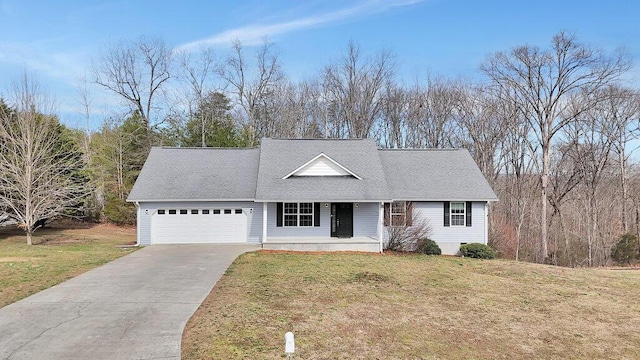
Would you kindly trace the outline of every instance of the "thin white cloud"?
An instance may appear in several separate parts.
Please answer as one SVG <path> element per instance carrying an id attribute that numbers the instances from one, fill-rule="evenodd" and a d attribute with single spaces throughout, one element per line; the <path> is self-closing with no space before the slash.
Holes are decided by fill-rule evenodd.
<path id="1" fill-rule="evenodd" d="M 361 16 L 365 16 L 384 12 L 390 9 L 400 7 L 411 5 L 425 1 L 426 0 L 371 0 L 362 2 L 355 6 L 342 9 L 332 12 L 310 16 L 295 20 L 272 24 L 254 24 L 224 31 L 206 38 L 182 44 L 176 47 L 175 50 L 180 51 L 192 51 L 197 50 L 203 47 L 227 45 L 236 40 L 240 40 L 243 44 L 248 46 L 260 44 L 265 37 L 271 37 L 297 30 L 307 29 Z"/>
<path id="2" fill-rule="evenodd" d="M 73 81 L 74 83 L 84 70 L 84 65 L 87 57 L 85 53 L 76 51 L 72 52 L 50 51 L 51 43 L 57 43 L 60 39 L 51 39 L 28 43 L 22 43 L 0 42 L 0 63 L 12 64 L 30 71 L 35 71 L 45 76 L 60 79 L 66 82 Z"/>

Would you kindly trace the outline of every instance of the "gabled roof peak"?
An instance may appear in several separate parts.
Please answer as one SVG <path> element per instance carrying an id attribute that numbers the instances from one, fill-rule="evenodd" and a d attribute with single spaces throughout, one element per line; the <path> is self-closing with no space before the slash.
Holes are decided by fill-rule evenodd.
<path id="1" fill-rule="evenodd" d="M 287 179 L 291 177 L 312 176 L 349 176 L 361 180 L 362 178 L 354 173 L 322 152 L 287 175 L 282 179 Z"/>
<path id="2" fill-rule="evenodd" d="M 268 138 L 263 138 L 262 141 L 266 140 L 289 141 L 326 141 L 339 141 L 343 142 L 350 141 L 372 141 L 371 139 L 365 138 L 276 138 L 278 137 L 272 138 L 270 138 L 266 137 Z"/>
<path id="3" fill-rule="evenodd" d="M 379 148 L 378 151 L 401 152 L 401 151 L 416 152 L 447 152 L 462 151 L 466 151 L 465 149 L 459 148 Z"/>

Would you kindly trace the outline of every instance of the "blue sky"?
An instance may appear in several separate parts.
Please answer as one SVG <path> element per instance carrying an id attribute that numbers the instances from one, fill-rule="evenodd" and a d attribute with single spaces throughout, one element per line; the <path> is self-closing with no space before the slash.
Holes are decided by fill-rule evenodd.
<path id="1" fill-rule="evenodd" d="M 640 33 L 640 2 L 630 0 L 588 1 L 533 0 L 525 1 L 418 0 L 270 1 L 118 1 L 72 0 L 58 1 L 0 0 L 0 94 L 5 94 L 11 80 L 26 72 L 34 77 L 55 96 L 64 121 L 73 126 L 80 108 L 77 98 L 79 80 L 90 68 L 91 62 L 109 42 L 135 39 L 143 35 L 162 37 L 170 47 L 184 49 L 197 49 L 203 44 L 213 46 L 219 54 L 225 54 L 232 39 L 238 38 L 248 47 L 259 44 L 265 35 L 276 44 L 286 73 L 294 79 L 311 77 L 327 64 L 342 55 L 350 38 L 358 43 L 367 54 L 385 47 L 394 53 L 400 68 L 398 76 L 401 81 L 411 82 L 428 74 L 470 78 L 478 76 L 478 67 L 488 54 L 526 44 L 546 46 L 554 34 L 563 29 L 575 33 L 580 41 L 609 50 L 624 46 L 637 64 L 629 76 L 632 86 L 639 87 Z M 95 96 L 100 100 L 104 96 L 96 90 Z"/>

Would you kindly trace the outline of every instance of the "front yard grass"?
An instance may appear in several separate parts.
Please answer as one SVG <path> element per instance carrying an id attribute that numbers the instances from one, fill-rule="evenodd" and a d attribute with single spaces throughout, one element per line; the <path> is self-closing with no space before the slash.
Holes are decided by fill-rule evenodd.
<path id="1" fill-rule="evenodd" d="M 244 254 L 235 261 L 188 323 L 183 334 L 182 355 L 184 359 L 284 359 L 284 333 L 291 330 L 295 335 L 296 347 L 295 359 L 626 359 L 640 359 L 640 270 L 573 269 L 497 260 L 488 261 L 447 257 L 373 255 L 361 254 L 297 254 L 256 252 Z"/>
<path id="2" fill-rule="evenodd" d="M 80 274 L 131 252 L 132 249 L 117 248 L 116 245 L 135 243 L 136 236 L 135 228 L 122 228 L 105 225 L 99 225 L 90 227 L 71 229 L 47 228 L 41 229 L 34 233 L 34 245 L 27 247 L 24 232 L 15 228 L 0 228 L 0 307 L 4 306 L 69 279 Z"/>

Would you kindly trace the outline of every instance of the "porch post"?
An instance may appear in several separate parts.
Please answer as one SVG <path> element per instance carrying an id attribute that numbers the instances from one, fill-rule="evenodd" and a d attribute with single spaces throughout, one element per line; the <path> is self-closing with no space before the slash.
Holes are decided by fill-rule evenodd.
<path id="1" fill-rule="evenodd" d="M 383 228 L 384 208 L 384 203 L 382 202 L 378 204 L 380 205 L 379 206 L 378 227 L 377 232 L 379 243 L 379 252 L 382 253 L 383 251 Z"/>
<path id="2" fill-rule="evenodd" d="M 267 210 L 268 204 L 267 202 L 263 202 L 263 220 L 262 239 L 262 243 L 268 242 L 267 241 Z"/>

